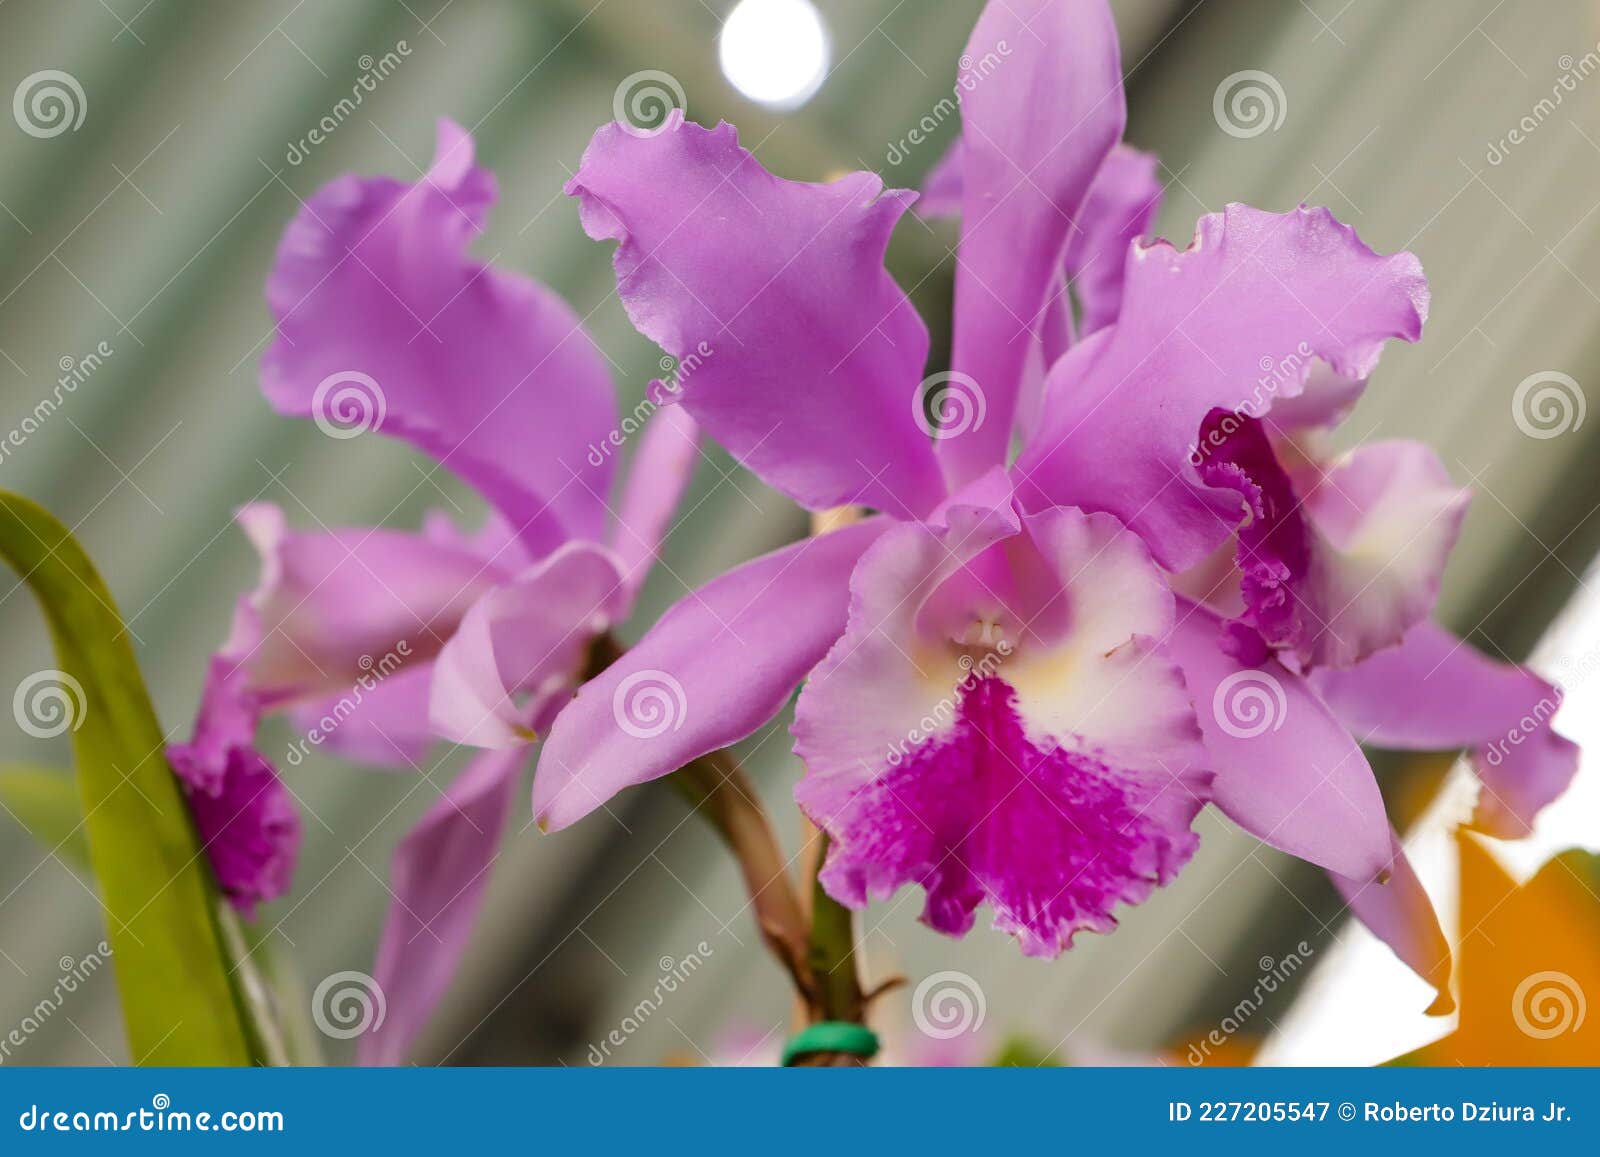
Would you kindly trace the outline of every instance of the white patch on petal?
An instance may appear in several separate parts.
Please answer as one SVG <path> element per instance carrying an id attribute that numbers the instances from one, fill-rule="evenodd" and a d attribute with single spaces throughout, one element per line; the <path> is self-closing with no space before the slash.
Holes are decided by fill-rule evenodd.
<path id="1" fill-rule="evenodd" d="M 1434 453 L 1419 443 L 1387 442 L 1368 445 L 1345 457 L 1308 495 L 1304 507 L 1320 539 L 1313 578 L 1318 604 L 1307 628 L 1317 636 L 1307 656 L 1317 663 L 1348 665 L 1378 649 L 1397 643 L 1404 631 L 1429 614 L 1437 598 L 1441 573 L 1457 538 L 1470 493 L 1453 485 Z"/>
<path id="2" fill-rule="evenodd" d="M 1065 605 L 1064 626 L 1040 638 L 1033 632 L 999 673 L 1016 691 L 1019 711 L 1035 743 L 1066 742 L 1091 753 L 1116 750 L 1123 765 L 1149 766 L 1129 753 L 1165 753 L 1177 759 L 1196 736 L 1190 701 L 1174 666 L 1147 641 L 1165 635 L 1173 620 L 1173 597 L 1166 581 L 1141 541 L 1113 517 L 1060 510 L 1028 518 L 1027 531 L 1037 552 L 1033 564 L 1044 571 L 1039 586 L 1058 590 Z M 1035 624 L 1049 617 L 1036 613 Z"/>

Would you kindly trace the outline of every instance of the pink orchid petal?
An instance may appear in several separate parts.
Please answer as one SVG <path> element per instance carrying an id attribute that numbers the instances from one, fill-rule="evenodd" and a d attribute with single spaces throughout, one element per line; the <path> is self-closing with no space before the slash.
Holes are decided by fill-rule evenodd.
<path id="1" fill-rule="evenodd" d="M 951 369 L 971 380 L 986 406 L 985 420 L 939 442 L 939 454 L 952 485 L 961 485 L 1007 457 L 1023 377 L 1052 289 L 1057 287 L 1068 246 L 1101 163 L 1122 136 L 1125 108 L 1116 30 L 1106 0 L 996 0 L 986 6 L 970 36 L 961 60 L 962 160 L 962 227 L 956 270 Z"/>
<path id="2" fill-rule="evenodd" d="M 873 519 L 775 551 L 724 574 L 675 604 L 634 647 L 588 684 L 559 712 L 540 755 L 533 793 L 534 814 L 546 829 L 564 828 L 601 806 L 622 789 L 672 773 L 695 758 L 746 737 L 779 712 L 798 683 L 843 631 L 848 597 L 848 576 L 858 557 L 885 529 L 884 520 Z"/>
<path id="3" fill-rule="evenodd" d="M 514 795 L 525 752 L 486 752 L 474 758 L 395 850 L 389 874 L 393 897 L 380 941 L 374 975 L 385 1002 L 385 1018 L 358 1040 L 357 1051 L 361 1065 L 400 1065 L 447 988 L 463 956 L 481 905 Z"/>
<path id="4" fill-rule="evenodd" d="M 1196 709 L 1215 779 L 1212 790 L 1216 806 L 1244 829 L 1270 845 L 1335 872 L 1358 880 L 1373 879 L 1390 867 L 1392 857 L 1388 821 L 1375 777 L 1357 742 L 1305 681 L 1272 658 L 1255 667 L 1244 666 L 1217 646 L 1222 623 L 1214 612 L 1179 598 L 1178 622 L 1168 639 L 1168 649 L 1181 668 Z"/>
<path id="5" fill-rule="evenodd" d="M 731 125 L 706 130 L 673 112 L 659 131 L 644 136 L 616 123 L 597 130 L 567 191 L 580 199 L 583 226 L 592 238 L 619 240 L 614 259 L 620 296 L 635 326 L 681 362 L 696 358 L 695 369 L 682 380 L 681 403 L 707 432 L 757 475 L 812 510 L 859 503 L 904 516 L 925 513 L 943 496 L 942 480 L 915 403 L 929 342 L 922 321 L 882 265 L 888 237 L 913 194 L 884 188 L 877 175 L 860 171 L 823 185 L 777 179 L 740 145 Z"/>
<path id="6" fill-rule="evenodd" d="M 1325 210 L 1304 208 L 1280 215 L 1234 205 L 1199 220 L 1193 244 L 1182 252 L 1163 242 L 1129 250 L 1119 321 L 1093 351 L 1080 346 L 1056 363 L 1047 382 L 1045 421 L 1016 464 L 1021 492 L 1030 508 L 1067 503 L 1116 514 L 1150 543 L 1161 564 L 1174 571 L 1188 570 L 1231 536 L 1243 514 L 1237 491 L 1207 487 L 1192 465 L 1203 422 L 1213 410 L 1267 412 L 1275 395 L 1296 396 L 1318 357 L 1345 378 L 1366 378 L 1388 338 L 1417 339 L 1429 300 L 1419 264 L 1409 252 L 1381 258 Z"/>
<path id="7" fill-rule="evenodd" d="M 1107 155 L 1096 174 L 1067 244 L 1061 274 L 1053 285 L 1039 323 L 1038 341 L 1026 365 L 1018 395 L 1016 425 L 1024 437 L 1030 436 L 1038 423 L 1045 372 L 1072 344 L 1075 333 L 1084 340 L 1114 322 L 1120 310 L 1128 246 L 1149 233 L 1163 195 L 1155 157 L 1120 143 Z M 958 216 L 961 210 L 964 154 L 959 138 L 926 177 L 916 209 L 923 217 Z M 1073 302 L 1079 307 L 1077 321 L 1073 319 Z"/>
<path id="8" fill-rule="evenodd" d="M 442 462 L 485 494 L 542 553 L 569 536 L 602 538 L 613 462 L 589 463 L 586 450 L 616 425 L 614 394 L 607 367 L 571 309 L 549 289 L 525 277 L 481 264 L 465 255 L 495 197 L 493 177 L 474 164 L 472 138 L 453 122 L 440 121 L 434 165 L 415 185 L 387 178 L 341 177 L 313 195 L 285 232 L 267 289 L 278 335 L 262 362 L 263 390 L 276 410 L 345 430 L 366 428 L 403 439 Z"/>
<path id="9" fill-rule="evenodd" d="M 1293 445 L 1273 445 L 1262 422 L 1214 411 L 1207 423 L 1200 477 L 1209 484 L 1238 491 L 1250 516 L 1239 529 L 1237 554 L 1243 609 L 1229 630 L 1242 657 L 1256 658 L 1264 649 L 1295 654 L 1299 669 L 1353 665 L 1378 650 L 1397 644 L 1406 631 L 1429 615 L 1437 601 L 1443 569 L 1458 535 L 1471 493 L 1453 485 L 1444 466 L 1427 446 L 1411 441 L 1370 442 L 1327 467 L 1307 461 L 1291 471 L 1280 462 L 1280 454 L 1296 454 Z"/>
<path id="10" fill-rule="evenodd" d="M 996 928 L 1016 934 L 1025 954 L 1056 956 L 1083 930 L 1110 931 L 1117 903 L 1141 903 L 1155 886 L 1171 881 L 1199 843 L 1189 826 L 1209 795 L 1199 730 L 1179 671 L 1150 641 L 1171 627 L 1173 597 L 1142 543 L 1110 517 L 1062 509 L 1028 517 L 1020 534 L 972 544 L 959 533 L 914 525 L 896 527 L 869 550 L 853 575 L 850 625 L 803 690 L 795 723 L 796 747 L 808 770 L 795 793 L 804 810 L 833 837 L 822 882 L 839 901 L 857 908 L 915 882 L 927 891 L 922 920 L 938 930 L 959 936 L 971 928 L 978 904 L 992 904 Z"/>
<path id="11" fill-rule="evenodd" d="M 291 886 L 302 834 L 298 809 L 271 762 L 249 745 L 229 746 L 221 757 L 220 768 L 197 767 L 184 745 L 172 745 L 166 751 L 174 773 L 180 782 L 205 855 L 214 872 L 220 891 L 245 919 L 254 919 L 256 905 L 281 897 Z"/>
<path id="12" fill-rule="evenodd" d="M 1429 447 L 1415 441 L 1389 441 L 1364 444 L 1305 489 L 1304 510 L 1320 538 L 1313 624 L 1317 636 L 1299 649 L 1306 665 L 1348 666 L 1400 641 L 1410 628 L 1427 619 L 1436 605 L 1445 564 L 1458 537 L 1471 493 L 1454 485 L 1443 464 Z"/>
<path id="13" fill-rule="evenodd" d="M 382 669 L 384 659 L 378 658 L 371 669 L 344 690 L 325 699 L 290 708 L 290 719 L 309 747 L 292 746 L 295 756 L 285 760 L 293 765 L 301 761 L 309 748 L 317 748 L 359 763 L 390 767 L 417 767 L 434 739 L 427 717 L 433 673 L 433 662 L 414 662 L 385 675 Z"/>
<path id="14" fill-rule="evenodd" d="M 504 571 L 469 549 L 442 544 L 428 536 L 381 529 L 349 528 L 310 532 L 290 531 L 279 508 L 259 502 L 240 511 L 238 518 L 262 557 L 262 576 L 258 587 L 243 599 L 235 621 L 235 636 L 223 651 L 246 670 L 248 683 L 265 709 L 342 694 L 385 656 L 395 654 L 413 663 L 435 655 L 471 604 L 505 577 Z"/>
<path id="15" fill-rule="evenodd" d="M 666 405 L 650 418 L 629 469 L 616 524 L 611 535 L 611 544 L 618 557 L 630 596 L 637 594 L 659 554 L 660 547 L 699 459 L 698 425 L 680 405 Z"/>
<path id="16" fill-rule="evenodd" d="M 958 136 L 925 176 L 914 209 L 917 214 L 925 219 L 958 218 L 962 209 L 964 154 L 962 141 Z"/>
<path id="17" fill-rule="evenodd" d="M 1401 847 L 1398 836 L 1391 831 L 1393 866 L 1390 876 L 1382 882 L 1374 879 L 1358 880 L 1330 872 L 1330 878 L 1356 917 L 1422 979 L 1435 986 L 1436 998 L 1426 1011 L 1431 1015 L 1445 1015 L 1454 1010 L 1455 1002 L 1451 991 L 1452 953 L 1433 904 Z"/>
<path id="18" fill-rule="evenodd" d="M 221 791 L 234 749 L 252 749 L 262 713 L 259 694 L 249 685 L 248 673 L 235 655 L 225 650 L 210 657 L 202 690 L 201 700 L 190 739 L 185 743 L 170 745 L 166 751 L 176 773 L 194 789 L 214 795 Z M 236 611 L 232 643 L 249 638 L 254 618 Z"/>
<path id="19" fill-rule="evenodd" d="M 1302 392 L 1292 397 L 1279 394 L 1271 398 L 1271 411 L 1264 419 L 1275 435 L 1295 443 L 1338 426 L 1349 414 L 1363 394 L 1366 384 L 1364 379 L 1341 377 L 1325 364 L 1318 362 L 1305 381 Z"/>
<path id="20" fill-rule="evenodd" d="M 1081 231 L 1074 232 L 1068 243 L 1065 264 L 1074 298 L 1080 305 L 1078 332 L 1086 336 L 1114 323 L 1120 311 L 1129 246 L 1148 236 L 1161 205 L 1163 190 L 1157 173 L 1158 163 L 1154 155 L 1120 144 L 1109 153 L 1097 173 L 1082 210 Z"/>
<path id="21" fill-rule="evenodd" d="M 1316 671 L 1311 678 L 1318 692 L 1344 723 L 1365 743 L 1401 750 L 1471 749 L 1471 762 L 1483 785 L 1474 822 L 1481 830 L 1504 839 L 1528 835 L 1537 814 L 1566 790 L 1578 768 L 1579 747 L 1555 731 L 1551 722 L 1561 702 L 1560 690 L 1527 668 L 1489 658 L 1434 623 L 1424 622 L 1408 631 L 1400 645 L 1379 652 L 1353 668 Z"/>
<path id="22" fill-rule="evenodd" d="M 617 619 L 628 597 L 615 554 L 591 543 L 572 542 L 517 577 L 488 592 L 474 604 L 436 660 L 428 718 L 436 733 L 457 743 L 496 749 L 522 747 L 534 739 L 532 728 L 545 720 L 529 717 L 515 697 L 526 694 L 540 700 L 562 696 L 580 678 L 592 641 Z"/>

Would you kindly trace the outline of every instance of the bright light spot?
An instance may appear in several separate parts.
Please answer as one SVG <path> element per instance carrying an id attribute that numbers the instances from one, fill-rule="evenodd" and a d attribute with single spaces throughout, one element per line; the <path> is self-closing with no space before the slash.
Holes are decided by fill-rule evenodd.
<path id="1" fill-rule="evenodd" d="M 751 100 L 775 108 L 797 108 L 817 92 L 826 76 L 831 54 L 827 29 L 811 0 L 741 0 L 728 16 L 719 38 L 720 67 L 731 84 Z"/>

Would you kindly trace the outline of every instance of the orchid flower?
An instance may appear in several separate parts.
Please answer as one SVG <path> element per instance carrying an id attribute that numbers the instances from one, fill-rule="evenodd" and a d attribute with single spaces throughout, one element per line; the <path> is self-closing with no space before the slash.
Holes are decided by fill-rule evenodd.
<path id="1" fill-rule="evenodd" d="M 750 470 L 809 510 L 864 506 L 874 515 L 735 568 L 684 599 L 558 714 L 540 757 L 532 801 L 541 826 L 565 828 L 627 787 L 662 776 L 765 725 L 804 682 L 794 716 L 800 805 L 831 841 L 821 884 L 851 908 L 920 883 L 930 927 L 964 935 L 984 901 L 1026 954 L 1055 955 L 1176 876 L 1197 846 L 1192 820 L 1208 802 L 1265 842 L 1333 872 L 1360 917 L 1447 996 L 1448 952 L 1429 903 L 1402 858 L 1359 738 L 1408 747 L 1483 743 L 1489 728 L 1455 707 L 1467 692 L 1493 703 L 1495 726 L 1546 685 L 1518 668 L 1447 656 L 1427 619 L 1464 502 L 1427 450 L 1410 444 L 1370 447 L 1339 463 L 1294 453 L 1293 431 L 1325 427 L 1362 388 L 1387 340 L 1419 338 L 1429 297 L 1415 256 L 1379 256 L 1323 208 L 1271 213 L 1236 204 L 1201 219 L 1188 249 L 1140 241 L 1159 195 L 1152 161 L 1121 143 L 1125 112 L 1115 31 L 1105 0 L 1003 0 L 984 9 L 961 60 L 962 140 L 935 172 L 935 209 L 960 211 L 950 370 L 924 379 L 928 331 L 883 264 L 890 233 L 916 196 L 863 171 L 817 185 L 772 176 L 725 123 L 708 131 L 675 113 L 654 133 L 614 123 L 597 130 L 569 187 L 591 237 L 614 241 L 618 292 L 635 326 L 675 357 L 710 350 L 676 401 Z M 1492 792 L 1520 814 L 1551 797 L 1572 771 L 1570 746 L 1544 733 L 1534 760 L 1506 761 Z M 628 727 L 631 694 L 647 685 L 673 690 L 671 727 Z M 1238 606 L 1224 606 L 1228 577 L 1195 587 L 1215 570 L 1237 571 Z M 1429 658 L 1443 659 L 1430 689 L 1406 682 Z"/>
<path id="2" fill-rule="evenodd" d="M 271 766 L 253 747 L 262 715 L 285 712 L 313 744 L 367 763 L 418 767 L 435 735 L 490 748 L 470 761 L 395 851 L 390 882 L 393 898 L 374 971 L 389 1008 L 383 1026 L 361 1038 L 363 1062 L 397 1063 L 444 990 L 466 944 L 527 750 L 584 676 L 593 643 L 629 614 L 696 459 L 695 433 L 686 414 L 666 410 L 645 427 L 617 510 L 611 508 L 619 427 L 612 377 L 570 306 L 533 280 L 477 263 L 464 254 L 495 198 L 494 178 L 474 164 L 472 140 L 463 128 L 441 121 L 433 165 L 417 183 L 345 176 L 317 191 L 287 228 L 267 290 L 278 329 L 263 364 L 264 392 L 275 409 L 347 435 L 358 424 L 411 443 L 475 487 L 492 507 L 486 526 L 472 535 L 433 515 L 419 533 L 373 528 L 291 531 L 281 511 L 263 503 L 244 508 L 238 519 L 261 555 L 261 583 L 237 605 L 231 636 L 213 662 L 193 740 L 170 751 L 185 783 L 222 786 L 223 804 L 258 786 L 260 794 L 207 846 L 226 890 L 247 900 L 266 900 L 286 890 L 294 852 L 292 809 Z M 267 842 L 273 850 L 247 879 L 231 879 L 229 866 Z M 297 763 L 309 748 L 300 740 L 288 756 Z"/>

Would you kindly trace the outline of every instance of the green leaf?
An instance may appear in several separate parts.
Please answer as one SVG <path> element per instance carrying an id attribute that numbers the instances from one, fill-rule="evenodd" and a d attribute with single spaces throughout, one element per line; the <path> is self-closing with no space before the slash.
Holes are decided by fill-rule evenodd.
<path id="1" fill-rule="evenodd" d="M 261 1018 L 273 1026 L 274 1039 L 281 1056 L 281 1063 L 298 1066 L 322 1067 L 327 1063 L 321 1048 L 322 1034 L 312 1018 L 312 994 L 307 990 L 290 954 L 282 949 L 283 941 L 260 923 L 240 924 L 246 947 L 244 963 L 258 977 Z"/>
<path id="2" fill-rule="evenodd" d="M 32 834 L 44 847 L 73 865 L 88 869 L 90 861 L 89 847 L 82 820 L 82 811 L 71 771 L 24 764 L 0 765 L 0 806 Z"/>
<path id="3" fill-rule="evenodd" d="M 107 589 L 83 550 L 63 525 L 31 500 L 0 490 L 0 555 L 34 591 L 47 622 L 61 669 L 34 673 L 19 687 L 13 703 L 20 725 L 42 737 L 70 730 L 76 761 L 79 804 L 107 924 L 131 1057 L 143 1065 L 247 1065 L 255 1059 L 254 1034 L 229 964 L 220 923 L 221 901 L 176 780 L 164 757 L 165 742 L 121 620 Z"/>
<path id="4" fill-rule="evenodd" d="M 308 1014 L 309 1000 L 292 963 L 262 926 L 243 923 L 225 903 L 219 910 L 219 926 L 227 948 L 234 985 L 247 1010 L 257 1059 L 270 1064 L 322 1065 L 324 1061 Z M 89 847 L 73 773 L 40 765 L 0 765 L 0 804 L 46 848 L 87 871 L 91 871 Z"/>
<path id="5" fill-rule="evenodd" d="M 310 1005 L 290 960 L 257 925 L 244 925 L 225 903 L 219 909 L 219 926 L 227 949 L 234 986 L 247 1009 L 255 1056 L 264 1063 L 321 1065 L 324 1061 L 306 1010 Z M 0 765 L 0 805 L 54 855 L 91 872 L 90 851 L 77 790 L 72 772 L 38 765 Z"/>

